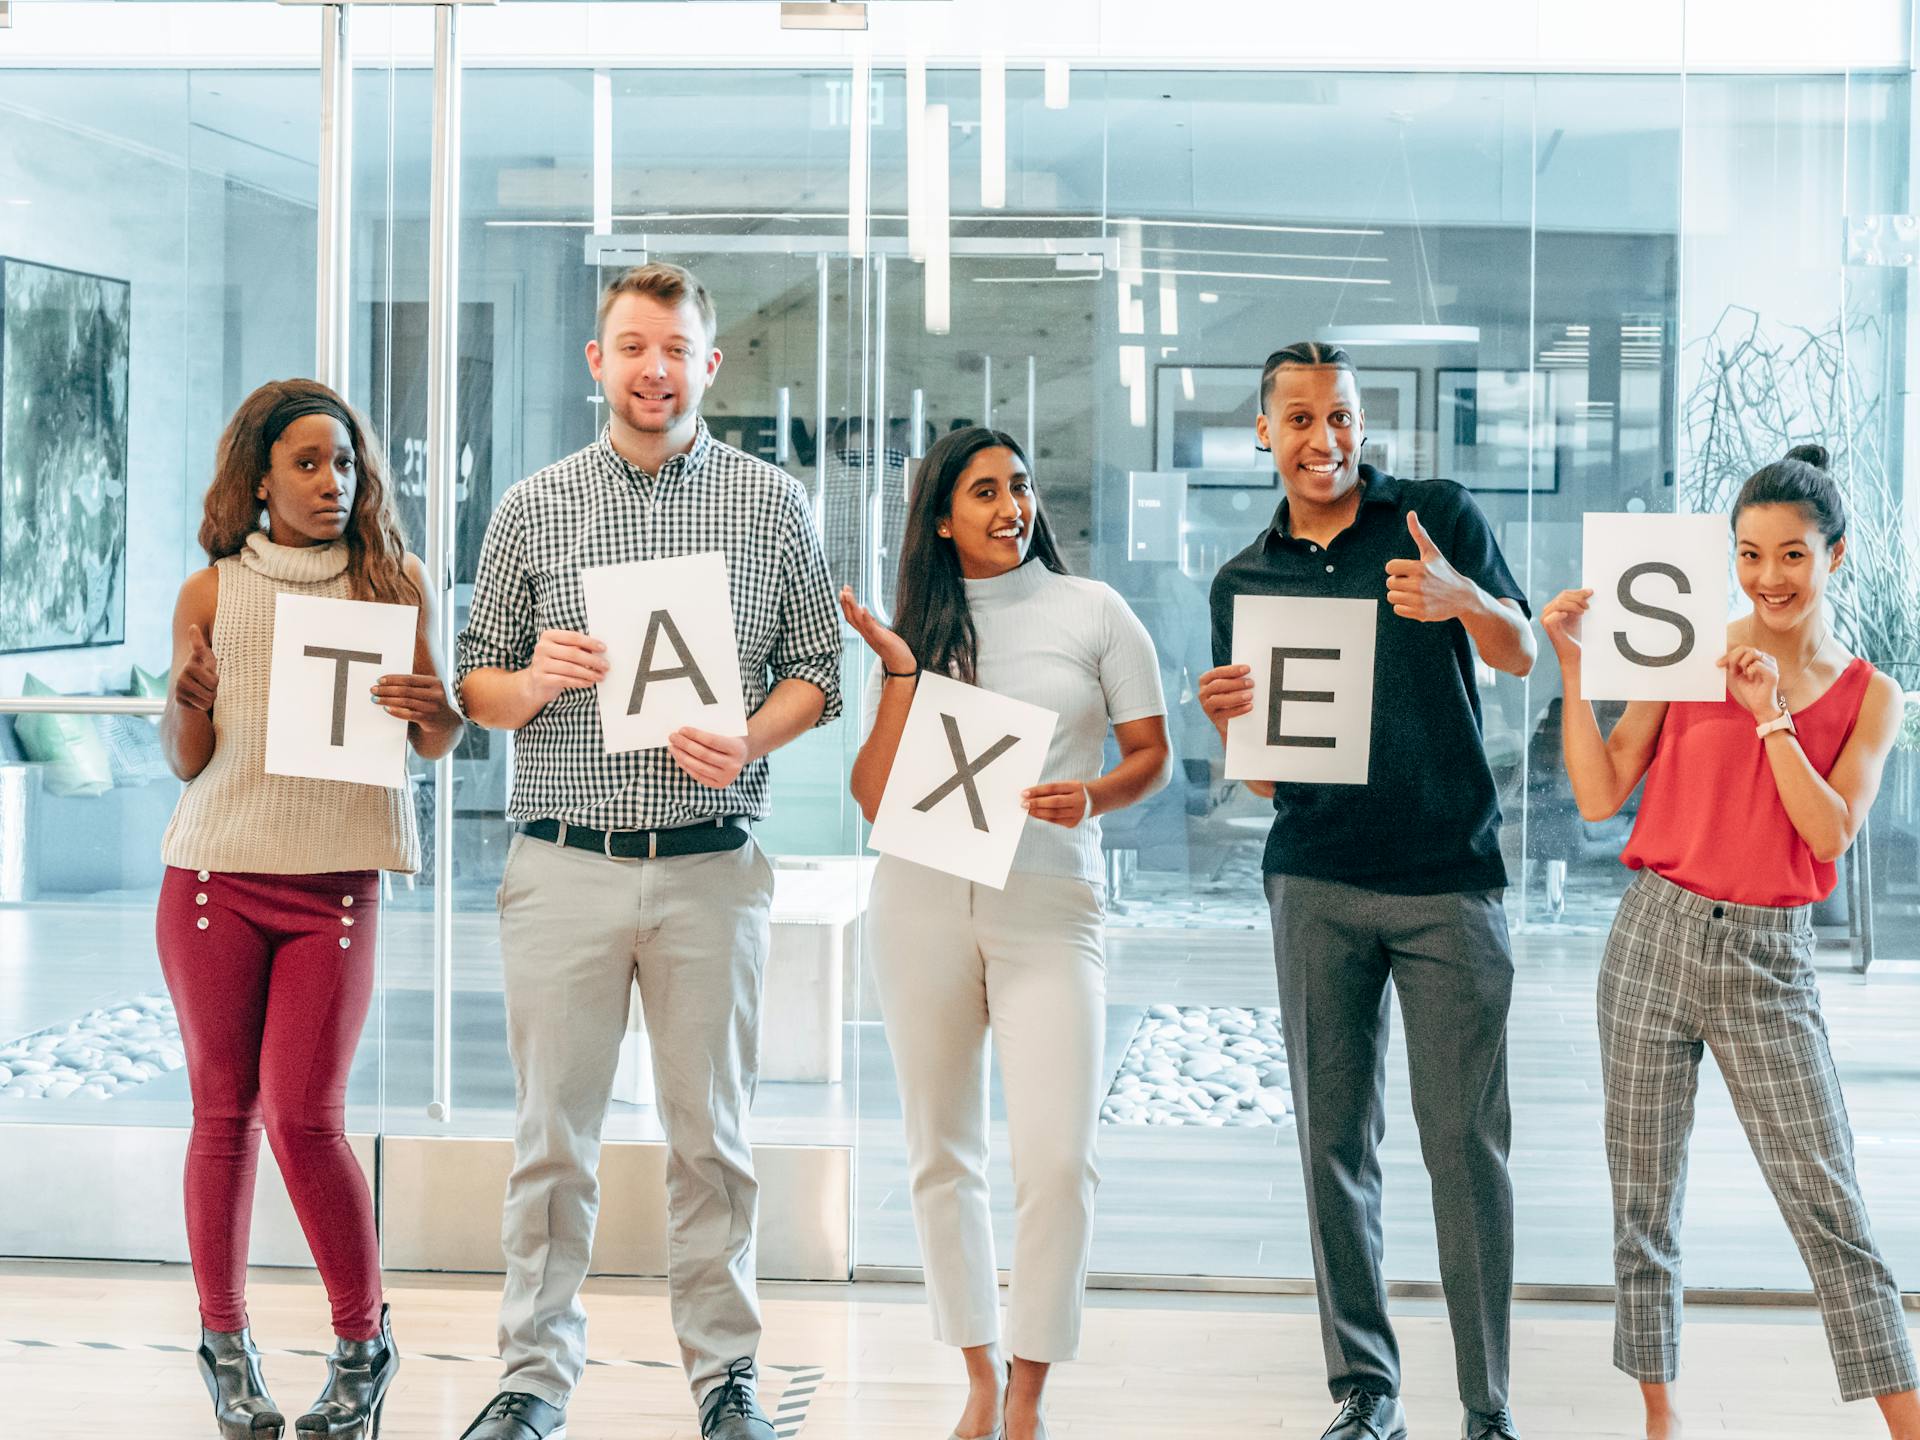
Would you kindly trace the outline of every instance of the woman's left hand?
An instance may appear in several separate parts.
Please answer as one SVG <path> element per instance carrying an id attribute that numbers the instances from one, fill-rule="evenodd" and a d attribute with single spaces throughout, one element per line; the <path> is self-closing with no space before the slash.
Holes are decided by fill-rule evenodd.
<path id="1" fill-rule="evenodd" d="M 461 715 L 451 704 L 444 684 L 438 676 L 430 674 L 389 674 L 379 678 L 372 688 L 373 700 L 390 714 L 426 731 L 444 731 L 457 728 L 463 723 Z"/>
<path id="2" fill-rule="evenodd" d="M 1733 646 L 1717 663 L 1727 672 L 1727 687 L 1733 699 L 1760 720 L 1773 719 L 1780 711 L 1780 674 L 1777 660 L 1766 652 L 1750 645 Z"/>
<path id="3" fill-rule="evenodd" d="M 1091 791 L 1085 782 L 1049 782 L 1022 791 L 1022 805 L 1033 818 L 1071 829 L 1076 827 L 1093 814 Z"/>

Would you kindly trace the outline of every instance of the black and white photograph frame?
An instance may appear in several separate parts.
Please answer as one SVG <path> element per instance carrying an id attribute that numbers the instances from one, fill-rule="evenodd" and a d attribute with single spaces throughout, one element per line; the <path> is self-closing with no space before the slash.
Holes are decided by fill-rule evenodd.
<path id="1" fill-rule="evenodd" d="M 1557 488 L 1552 376 L 1549 372 L 1442 368 L 1436 371 L 1435 473 L 1475 491 L 1553 493 Z"/>
<path id="2" fill-rule="evenodd" d="M 1280 483 L 1270 455 L 1258 449 L 1254 423 L 1258 414 L 1261 365 L 1245 366 L 1215 365 L 1161 365 L 1155 370 L 1155 471 L 1185 472 L 1188 488 L 1273 489 Z"/>
<path id="3" fill-rule="evenodd" d="M 0 255 L 0 654 L 115 645 L 125 641 L 131 303 L 130 281 Z"/>
<path id="4" fill-rule="evenodd" d="M 1406 478 L 1421 478 L 1419 461 L 1420 371 L 1414 368 L 1356 368 L 1355 375 L 1365 419 L 1364 439 L 1360 454 L 1361 460 L 1384 472 Z"/>

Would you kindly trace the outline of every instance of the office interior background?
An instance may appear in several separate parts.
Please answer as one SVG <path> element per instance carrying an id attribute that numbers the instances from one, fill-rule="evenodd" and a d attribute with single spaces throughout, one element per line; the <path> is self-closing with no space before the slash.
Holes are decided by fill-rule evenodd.
<path id="1" fill-rule="evenodd" d="M 986 422 L 1022 438 L 1071 565 L 1125 595 L 1157 643 L 1177 760 L 1168 790 L 1107 823 L 1110 1071 L 1093 1267 L 1101 1282 L 1302 1291 L 1311 1274 L 1258 866 L 1268 810 L 1230 782 L 1193 692 L 1209 660 L 1205 597 L 1214 569 L 1267 524 L 1280 492 L 1251 432 L 1261 360 L 1293 339 L 1334 338 L 1356 356 L 1376 466 L 1469 486 L 1536 606 L 1578 578 L 1582 513 L 1721 509 L 1749 470 L 1805 439 L 1833 450 L 1856 520 L 1840 600 L 1851 640 L 1874 664 L 1920 692 L 1920 544 L 1916 516 L 1914 18 L 1908 1 L 1620 0 L 1608 6 L 1359 0 L 1343 5 L 873 0 L 864 31 L 781 28 L 779 6 L 754 3 L 21 3 L 0 37 L 0 1255 L 184 1260 L 174 1185 L 189 1112 L 178 1037 L 153 950 L 159 838 L 178 793 L 151 731 L 217 436 L 238 400 L 264 379 L 316 373 L 342 386 L 386 441 L 414 546 L 449 579 L 458 624 L 490 509 L 510 484 L 593 438 L 602 414 L 582 357 L 602 282 L 642 258 L 689 265 L 716 295 L 725 362 L 705 410 L 716 435 L 788 468 L 813 497 L 836 577 L 885 606 L 910 468 L 934 434 Z M 911 1278 L 917 1271 L 895 1086 L 863 960 L 864 826 L 845 789 L 870 658 L 848 634 L 845 717 L 777 756 L 765 844 L 779 864 L 765 1064 L 753 1121 L 764 1184 L 762 1274 L 773 1279 Z M 378 994 L 352 1082 L 350 1127 L 377 1188 L 391 1268 L 494 1271 L 512 1112 L 495 925 L 512 736 L 475 730 L 445 763 L 412 763 L 429 858 L 417 877 L 391 877 Z M 1481 675 L 1519 957 L 1511 1052 L 1522 1293 L 1604 1298 L 1612 1274 L 1592 989 L 1630 819 L 1583 823 L 1559 763 L 1557 674 L 1544 662 L 1527 680 Z M 1920 1286 L 1920 709 L 1822 921 L 1822 988 L 1878 1234 L 1897 1275 Z M 1687 1281 L 1701 1293 L 1805 1292 L 1807 1280 L 1710 1066 L 1695 1143 Z M 637 1028 L 609 1133 L 600 1272 L 662 1273 L 660 1151 Z M 1397 1049 L 1385 1156 L 1390 1276 L 1436 1280 L 1431 1217 Z M 269 1183 L 254 1235 L 259 1262 L 305 1264 L 299 1231 Z M 86 434 L 106 466 L 63 455 L 62 434 Z"/>

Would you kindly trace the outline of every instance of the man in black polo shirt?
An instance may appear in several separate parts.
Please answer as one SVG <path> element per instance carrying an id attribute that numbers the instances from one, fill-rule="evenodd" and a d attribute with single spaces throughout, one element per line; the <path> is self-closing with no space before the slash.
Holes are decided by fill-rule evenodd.
<path id="1" fill-rule="evenodd" d="M 1451 1321 L 1466 1440 L 1514 1440 L 1507 1396 L 1513 1234 L 1505 1032 L 1513 972 L 1501 899 L 1506 879 L 1498 844 L 1499 809 L 1481 738 L 1475 659 L 1517 676 L 1529 672 L 1536 652 L 1524 600 L 1480 511 L 1452 481 L 1403 481 L 1358 462 L 1365 427 L 1353 367 L 1343 350 L 1304 341 L 1270 356 L 1263 377 L 1257 435 L 1272 452 L 1285 492 L 1270 527 L 1217 574 L 1211 596 L 1215 668 L 1201 677 L 1200 702 L 1219 730 L 1254 703 L 1249 667 L 1230 665 L 1234 597 L 1243 594 L 1379 600 L 1369 776 L 1366 785 L 1247 782 L 1277 810 L 1263 858 L 1330 1385 L 1342 1407 L 1326 1434 L 1334 1440 L 1403 1440 L 1398 1357 L 1381 1265 L 1381 1171 L 1376 1150 L 1384 1128 L 1389 979 L 1404 1013 L 1415 1118 L 1432 1187 L 1442 1281 Z"/>

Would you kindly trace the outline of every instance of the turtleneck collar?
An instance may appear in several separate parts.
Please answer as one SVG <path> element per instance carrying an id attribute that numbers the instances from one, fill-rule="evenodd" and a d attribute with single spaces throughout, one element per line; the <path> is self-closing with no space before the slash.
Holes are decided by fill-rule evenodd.
<path id="1" fill-rule="evenodd" d="M 299 547 L 280 546 L 271 541 L 265 532 L 255 531 L 247 537 L 246 546 L 239 558 L 249 568 L 272 579 L 299 584 L 317 583 L 334 578 L 347 568 L 349 558 L 347 542 L 340 540 L 321 546 Z"/>
<path id="2" fill-rule="evenodd" d="M 963 581 L 969 606 L 975 610 L 1018 602 L 1032 595 L 1055 575 L 1036 557 L 1031 557 L 1018 567 L 998 576 L 982 579 L 967 578 Z"/>

